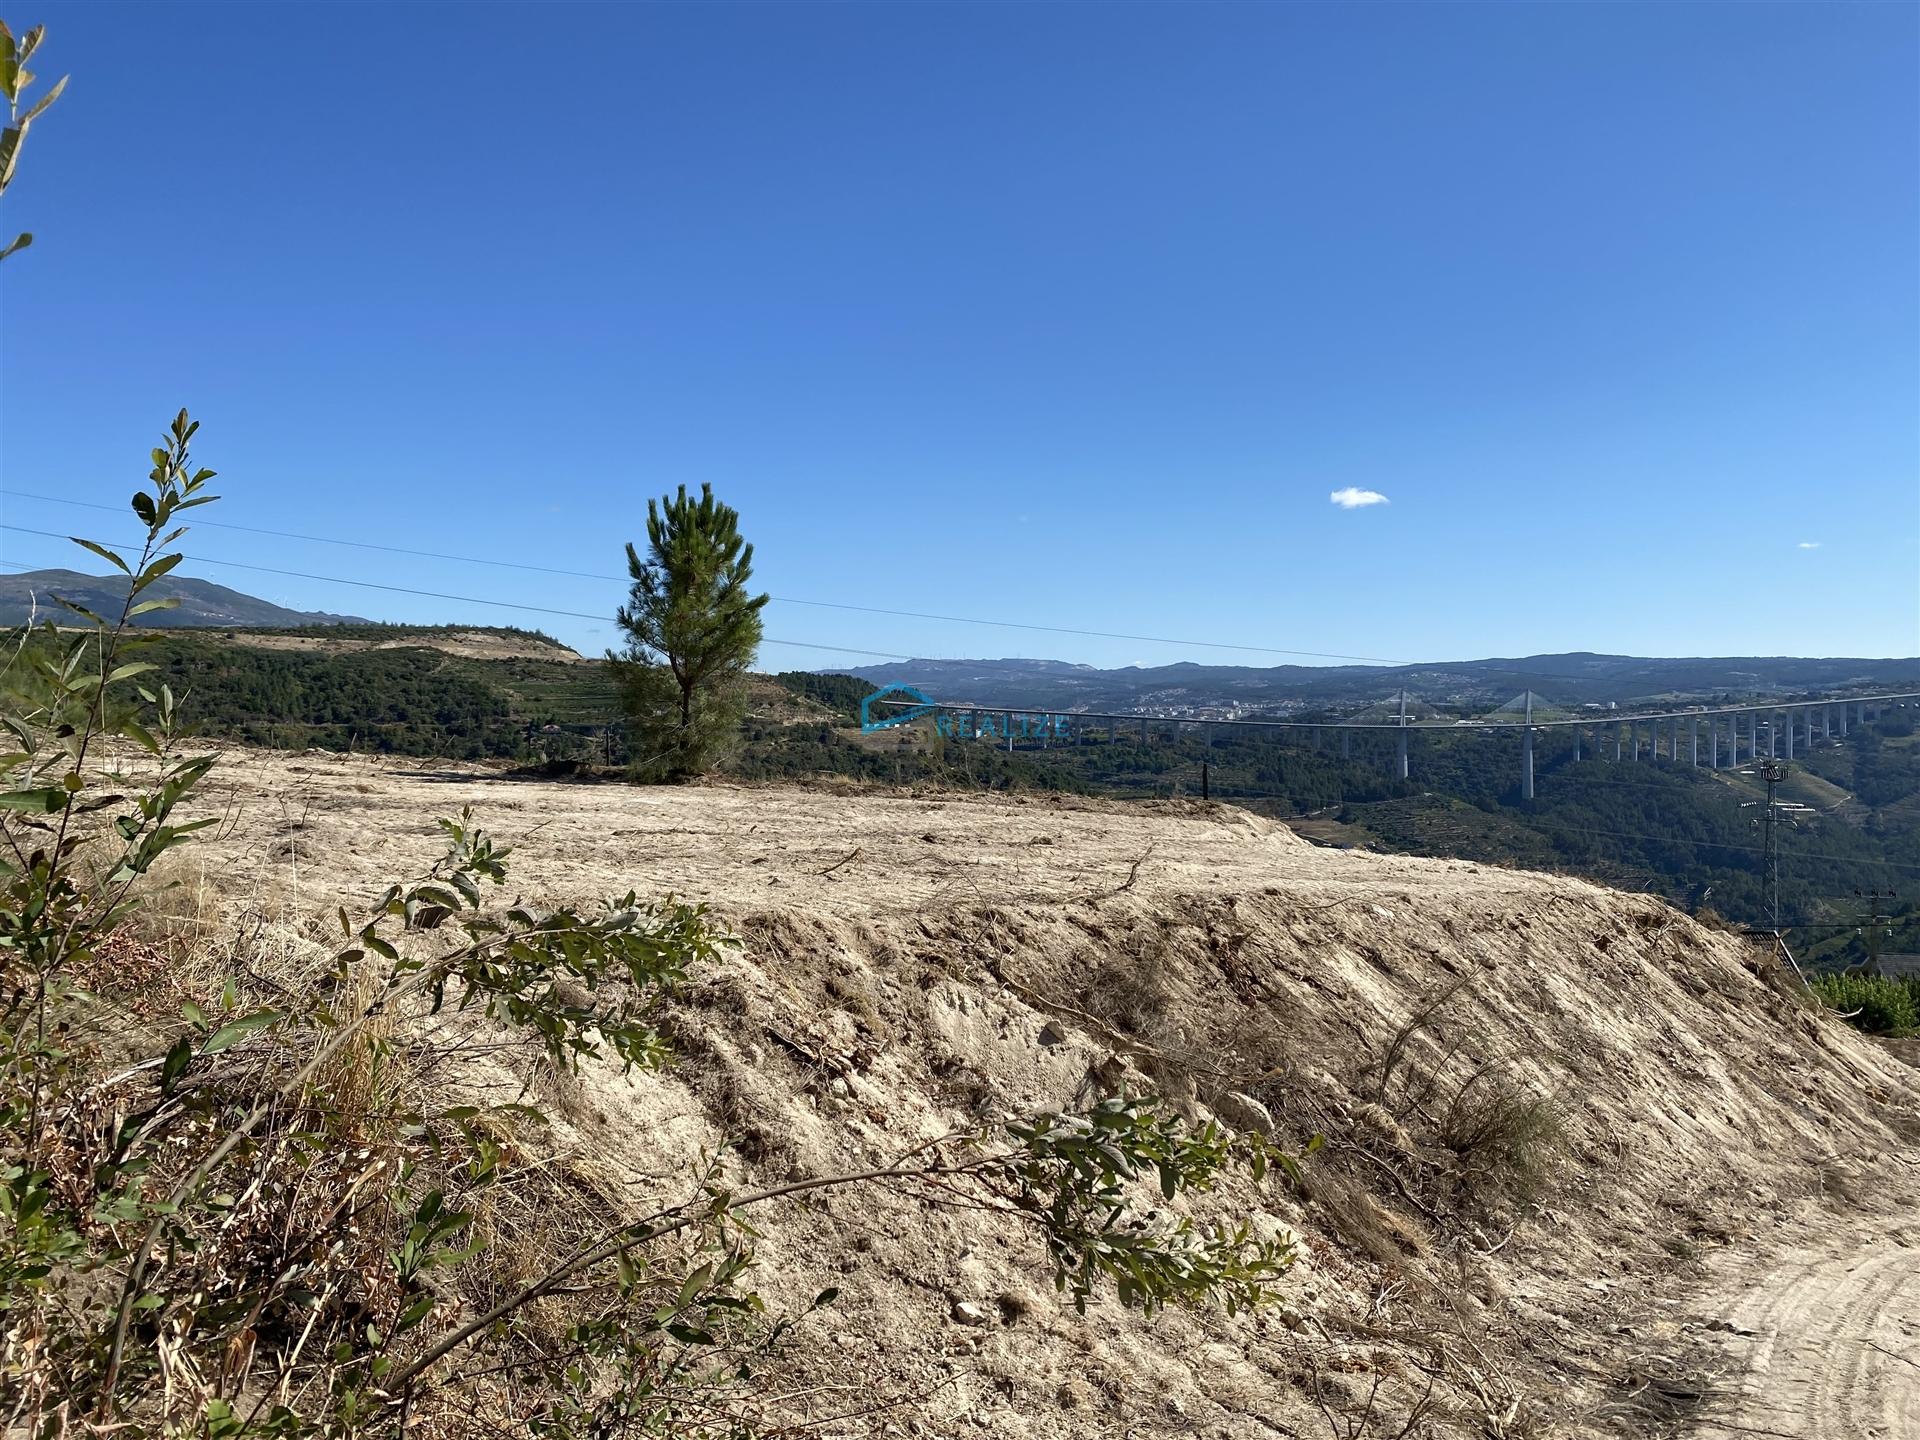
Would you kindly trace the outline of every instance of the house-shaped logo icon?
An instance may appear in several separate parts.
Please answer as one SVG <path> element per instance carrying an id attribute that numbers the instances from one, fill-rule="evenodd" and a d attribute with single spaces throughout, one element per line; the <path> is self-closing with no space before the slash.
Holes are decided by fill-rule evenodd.
<path id="1" fill-rule="evenodd" d="M 931 713 L 935 707 L 929 696 L 916 688 L 905 684 L 890 684 L 872 693 L 860 703 L 861 732 L 869 733 L 897 727 L 911 722 Z M 910 705 L 886 704 L 878 718 L 874 716 L 872 708 L 876 701 L 884 701 L 896 696 L 906 697 L 917 703 Z"/>

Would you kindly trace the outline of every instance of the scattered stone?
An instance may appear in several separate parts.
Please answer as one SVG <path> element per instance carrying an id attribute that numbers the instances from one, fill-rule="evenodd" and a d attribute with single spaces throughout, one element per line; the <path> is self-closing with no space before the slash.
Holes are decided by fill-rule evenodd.
<path id="1" fill-rule="evenodd" d="M 1038 1040 L 1040 1045 L 1048 1047 L 1059 1045 L 1068 1038 L 1067 1034 L 1056 1022 L 1049 1020 L 1043 1024 L 1039 1033 Z"/>
<path id="2" fill-rule="evenodd" d="M 955 1323 L 972 1327 L 983 1327 L 991 1324 L 992 1316 L 987 1309 L 973 1301 L 963 1301 L 953 1304 L 951 1317 Z"/>
<path id="3" fill-rule="evenodd" d="M 1254 1131 L 1270 1134 L 1275 1126 L 1271 1111 L 1261 1102 L 1239 1091 L 1229 1091 L 1218 1097 L 1212 1107 L 1219 1118 L 1234 1129 L 1242 1131 Z"/>

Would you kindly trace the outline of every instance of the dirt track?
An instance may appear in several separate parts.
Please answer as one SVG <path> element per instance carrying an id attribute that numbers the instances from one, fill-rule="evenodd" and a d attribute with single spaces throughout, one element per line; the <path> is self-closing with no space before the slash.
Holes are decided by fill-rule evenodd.
<path id="1" fill-rule="evenodd" d="M 1752 1276 L 1752 1288 L 1732 1299 L 1723 1316 L 1737 1339 L 1732 1358 L 1744 1368 L 1693 1432 L 1701 1440 L 1737 1440 L 1757 1434 L 1798 1440 L 1892 1440 L 1920 1435 L 1920 1225 L 1877 1226 L 1853 1224 L 1839 1227 L 1820 1245 L 1793 1250 Z"/>

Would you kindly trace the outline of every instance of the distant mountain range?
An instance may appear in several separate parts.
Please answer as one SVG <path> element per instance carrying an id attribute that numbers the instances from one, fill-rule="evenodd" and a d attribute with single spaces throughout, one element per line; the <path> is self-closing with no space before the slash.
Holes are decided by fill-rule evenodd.
<path id="1" fill-rule="evenodd" d="M 1528 691 L 1561 708 L 1726 696 L 1793 695 L 1842 689 L 1920 690 L 1920 658 L 1893 659 L 1776 657 L 1652 658 L 1577 652 L 1401 666 L 1301 666 L 1250 667 L 1191 663 L 1107 669 L 1043 659 L 917 660 L 861 667 L 845 672 L 875 684 L 912 683 L 939 701 L 1083 711 L 1147 711 L 1218 718 L 1390 705 L 1403 686 L 1423 714 L 1440 707 L 1457 713 L 1495 708 Z"/>
<path id="2" fill-rule="evenodd" d="M 1699 657 L 1655 658 L 1577 652 L 1406 665 L 1248 666 L 1187 663 L 1110 669 L 1039 658 L 915 660 L 839 670 L 874 684 L 911 683 L 942 702 L 1086 712 L 1136 712 L 1218 718 L 1391 708 L 1403 687 L 1414 715 L 1485 713 L 1531 690 L 1539 709 L 1773 695 L 1846 690 L 1920 690 L 1920 658 Z M 363 617 L 288 609 L 209 581 L 168 576 L 152 587 L 152 598 L 178 597 L 180 606 L 141 617 L 141 624 L 168 628 L 263 629 L 372 624 Z M 0 626 L 72 616 L 53 602 L 56 594 L 110 618 L 118 616 L 127 590 L 125 578 L 49 569 L 0 576 Z"/>
<path id="3" fill-rule="evenodd" d="M 140 616 L 140 624 L 156 627 L 275 628 L 368 623 L 360 617 L 288 609 L 210 582 L 168 575 L 142 594 L 143 599 L 179 598 L 180 606 Z M 20 625 L 32 618 L 57 623 L 78 619 L 53 601 L 57 595 L 112 620 L 118 616 L 126 598 L 128 580 L 118 575 L 92 576 L 64 569 L 47 569 L 0 576 L 0 625 Z"/>

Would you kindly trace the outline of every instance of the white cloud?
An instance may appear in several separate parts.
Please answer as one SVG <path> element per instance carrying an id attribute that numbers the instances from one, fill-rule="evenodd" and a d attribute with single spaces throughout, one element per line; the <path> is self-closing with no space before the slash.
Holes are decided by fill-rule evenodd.
<path id="1" fill-rule="evenodd" d="M 1821 548 L 1822 542 L 1816 541 L 1802 541 L 1798 543 L 1798 548 L 1805 550 L 1813 550 Z"/>
<path id="2" fill-rule="evenodd" d="M 1329 497 L 1332 503 L 1343 509 L 1352 509 L 1390 503 L 1385 495 L 1373 490 L 1349 486 L 1332 492 Z"/>

